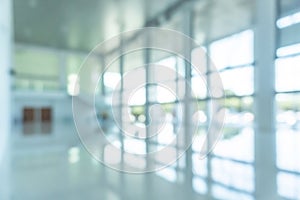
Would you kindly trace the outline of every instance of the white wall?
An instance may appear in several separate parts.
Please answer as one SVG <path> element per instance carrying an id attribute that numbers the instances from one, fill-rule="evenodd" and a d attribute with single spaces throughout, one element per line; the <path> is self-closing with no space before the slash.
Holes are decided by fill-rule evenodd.
<path id="1" fill-rule="evenodd" d="M 12 110 L 13 128 L 12 139 L 13 153 L 20 152 L 27 150 L 38 148 L 40 150 L 44 148 L 50 148 L 58 147 L 67 148 L 73 145 L 77 145 L 79 142 L 78 138 L 76 134 L 75 127 L 73 120 L 72 107 L 72 98 L 65 93 L 61 92 L 44 93 L 30 92 L 16 92 L 16 91 L 12 93 L 12 98 L 13 106 Z M 52 108 L 52 127 L 51 134 L 47 135 L 39 134 L 34 134 L 26 137 L 23 133 L 22 125 L 22 121 L 23 109 L 26 107 L 31 107 L 36 109 L 40 109 L 44 107 L 48 107 Z"/>
<path id="2" fill-rule="evenodd" d="M 11 25 L 11 0 L 0 0 L 0 78 L 1 82 L 0 87 L 0 112 L 1 110 L 0 119 L 0 199 L 3 200 L 9 199 L 10 194 L 9 193 L 9 159 L 9 145 L 10 123 L 10 82 L 9 69 L 11 65 L 11 49 L 12 43 L 11 32 L 12 34 Z"/>
<path id="3" fill-rule="evenodd" d="M 20 121 L 22 120 L 22 112 L 24 107 L 42 108 L 43 107 L 51 107 L 53 111 L 53 121 L 56 123 L 61 123 L 66 121 L 67 119 L 72 120 L 72 98 L 68 96 L 67 95 L 66 93 L 56 92 L 47 93 L 29 92 L 13 92 L 12 96 L 13 104 L 14 105 L 12 109 L 13 114 L 12 118 L 15 120 Z"/>

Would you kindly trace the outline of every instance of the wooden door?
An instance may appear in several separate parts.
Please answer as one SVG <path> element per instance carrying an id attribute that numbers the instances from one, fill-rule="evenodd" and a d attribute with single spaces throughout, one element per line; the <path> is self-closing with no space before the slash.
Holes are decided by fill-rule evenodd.
<path id="1" fill-rule="evenodd" d="M 23 120 L 22 118 L 23 124 L 23 133 L 26 135 L 35 133 L 34 132 L 35 115 L 35 111 L 34 108 L 30 107 L 25 107 L 23 110 Z"/>
<path id="2" fill-rule="evenodd" d="M 50 108 L 42 108 L 41 111 L 41 122 L 44 123 L 51 123 L 52 121 L 52 109 Z"/>
<path id="3" fill-rule="evenodd" d="M 48 107 L 43 107 L 45 108 L 41 108 L 41 132 L 44 133 L 48 134 L 51 133 L 52 129 L 52 108 Z"/>
<path id="4" fill-rule="evenodd" d="M 33 123 L 34 121 L 35 116 L 34 113 L 34 108 L 25 107 L 23 110 L 23 123 Z"/>

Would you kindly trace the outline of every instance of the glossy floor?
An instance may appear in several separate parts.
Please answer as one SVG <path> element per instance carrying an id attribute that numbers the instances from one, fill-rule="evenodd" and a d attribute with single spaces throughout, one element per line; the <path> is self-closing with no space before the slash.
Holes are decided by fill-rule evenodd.
<path id="1" fill-rule="evenodd" d="M 184 199 L 193 193 L 187 192 L 185 185 L 181 184 L 172 183 L 152 173 L 138 175 L 121 173 L 108 168 L 93 159 L 90 155 L 81 145 L 73 126 L 55 126 L 51 135 L 38 135 L 22 136 L 21 131 L 23 130 L 17 128 L 12 139 L 11 166 L 11 181 L 12 199 L 17 200 L 80 200 L 84 199 L 91 200 L 97 199 L 106 200 L 119 200 L 124 199 L 128 200 L 157 199 Z M 194 194 L 196 199 L 203 199 L 195 194 Z M 194 197 L 190 197 L 186 199 L 191 199 Z"/>
<path id="2" fill-rule="evenodd" d="M 207 185 L 208 177 L 207 160 L 198 160 L 196 140 L 193 146 L 194 153 L 192 158 L 193 164 L 193 179 L 190 185 L 186 184 L 184 180 L 185 167 L 178 162 L 178 166 L 153 173 L 137 175 L 118 172 L 107 167 L 94 160 L 81 144 L 74 128 L 71 124 L 55 125 L 50 135 L 35 135 L 23 136 L 21 127 L 16 127 L 13 134 L 11 149 L 11 172 L 10 182 L 13 200 L 59 200 L 78 199 L 125 200 L 170 199 L 174 200 L 189 199 L 254 199 L 254 181 L 255 177 L 253 163 L 253 130 L 245 129 L 237 136 L 229 140 L 221 141 L 216 148 L 211 159 L 211 173 L 210 189 Z M 277 163 L 279 167 L 293 171 L 299 171 L 299 164 L 295 150 L 299 149 L 295 146 L 299 141 L 299 134 L 279 129 L 277 136 Z M 297 174 L 278 170 L 278 195 L 292 199 L 297 199 L 300 195 L 298 187 L 300 178 Z M 233 151 L 242 145 L 244 151 Z M 284 156 L 289 149 L 288 156 Z M 233 159 L 226 159 L 229 155 Z M 207 195 L 210 191 L 211 196 Z"/>

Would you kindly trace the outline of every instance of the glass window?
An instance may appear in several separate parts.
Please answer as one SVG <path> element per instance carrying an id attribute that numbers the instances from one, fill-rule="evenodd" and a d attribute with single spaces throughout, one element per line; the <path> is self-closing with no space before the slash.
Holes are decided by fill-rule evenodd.
<path id="1" fill-rule="evenodd" d="M 15 52 L 14 59 L 15 66 L 14 69 L 15 70 L 17 74 L 24 75 L 40 76 L 53 77 L 58 77 L 59 73 L 59 58 L 57 54 L 51 52 L 34 50 L 26 49 L 19 49 L 17 48 Z"/>
<path id="2" fill-rule="evenodd" d="M 211 56 L 212 61 L 216 66 L 218 70 L 222 69 L 226 67 L 230 67 L 239 65 L 248 64 L 253 62 L 253 32 L 252 30 L 248 30 L 243 32 L 242 32 L 215 42 L 211 44 L 210 48 L 211 52 L 210 56 Z"/>
<path id="3" fill-rule="evenodd" d="M 278 193 L 281 197 L 289 199 L 300 199 L 299 181 L 300 179 L 300 165 L 299 156 L 300 152 L 299 148 L 300 138 L 300 86 L 299 79 L 300 69 L 299 42 L 298 38 L 299 34 L 295 34 L 300 22 L 300 13 L 293 10 L 299 5 L 299 1 L 295 0 L 287 1 L 280 0 L 280 16 L 283 16 L 277 20 L 277 27 L 282 30 L 279 31 L 281 41 L 280 42 L 281 47 L 277 49 L 277 53 L 278 59 L 275 60 L 276 77 L 276 89 L 277 95 L 275 96 L 277 109 L 276 118 L 276 144 L 277 166 L 279 170 L 277 177 L 277 181 Z"/>
<path id="4" fill-rule="evenodd" d="M 291 199 L 300 199 L 300 191 L 299 187 L 300 183 L 300 176 L 290 173 L 279 172 L 277 177 L 278 191 L 279 195 L 286 198 Z"/>
<path id="5" fill-rule="evenodd" d="M 154 64 L 156 65 L 155 70 L 153 70 L 155 75 L 154 76 L 155 82 L 160 83 L 165 81 L 172 80 L 174 81 L 177 78 L 176 67 L 177 64 L 176 57 L 172 56 L 164 59 Z M 163 73 L 163 70 L 157 70 L 160 69 L 159 67 L 169 68 L 168 72 L 167 69 L 165 72 L 167 73 Z"/>
<path id="6" fill-rule="evenodd" d="M 225 133 L 225 135 L 223 139 L 218 142 L 213 151 L 215 155 L 227 158 L 230 158 L 243 161 L 252 162 L 254 159 L 254 132 L 252 128 L 234 129 L 233 127 L 231 131 L 230 128 L 226 126 L 225 125 L 224 129 L 224 131 L 230 133 Z"/>
<path id="7" fill-rule="evenodd" d="M 249 95 L 253 94 L 253 67 L 245 67 L 241 68 L 238 68 L 230 70 L 225 71 L 220 74 L 225 92 L 225 94 L 229 96 L 234 95 L 242 96 L 243 95 Z"/>
<path id="8" fill-rule="evenodd" d="M 282 29 L 295 24 L 300 23 L 300 12 L 296 12 L 298 13 L 295 13 L 291 15 L 286 16 L 279 19 L 278 19 L 276 23 L 278 28 Z"/>
<path id="9" fill-rule="evenodd" d="M 206 77 L 204 76 L 193 76 L 191 82 L 192 92 L 192 96 L 197 99 L 203 99 L 207 97 L 207 88 Z"/>
<path id="10" fill-rule="evenodd" d="M 281 169 L 289 170 L 291 171 L 300 172 L 300 162 L 298 158 L 299 156 L 300 150 L 298 147 L 300 143 L 300 94 L 296 93 L 297 94 L 279 94 L 276 96 L 277 106 L 277 114 L 276 118 L 277 122 L 277 166 Z"/>
<path id="11" fill-rule="evenodd" d="M 280 49 L 277 49 L 276 53 L 278 57 L 282 57 L 291 55 L 295 54 L 300 53 L 300 43 L 292 45 L 291 45 L 279 48 Z"/>
<path id="12" fill-rule="evenodd" d="M 59 90 L 61 87 L 59 80 L 59 59 L 58 55 L 52 52 L 41 50 L 36 50 L 21 48 L 16 48 L 14 56 L 14 62 L 15 64 L 14 69 L 16 73 L 14 81 L 14 88 L 18 90 L 25 90 L 42 91 L 55 90 Z"/>
<path id="13" fill-rule="evenodd" d="M 104 84 L 106 91 L 107 94 L 112 93 L 116 87 L 117 87 L 120 82 L 121 78 L 120 74 L 115 72 L 105 72 L 103 78 Z"/>
<path id="14" fill-rule="evenodd" d="M 254 160 L 254 136 L 253 123 L 254 119 L 253 108 L 254 79 L 253 58 L 253 30 L 248 30 L 214 42 L 210 46 L 210 54 L 212 61 L 216 66 L 219 71 L 227 98 L 225 100 L 225 112 L 226 112 L 222 137 L 213 150 L 213 154 L 209 155 L 211 159 L 198 160 L 197 157 L 205 140 L 209 121 L 210 101 L 209 90 L 206 95 L 206 90 L 216 74 L 211 72 L 207 73 L 202 85 L 200 82 L 200 76 L 195 72 L 193 73 L 192 84 L 192 88 L 199 91 L 195 97 L 199 101 L 198 110 L 195 116 L 199 122 L 198 133 L 195 138 L 192 146 L 193 152 L 192 160 L 194 177 L 206 178 L 208 171 L 207 166 L 211 166 L 211 175 L 214 182 L 206 187 L 212 187 L 212 192 L 215 197 L 222 199 L 253 199 L 252 194 L 254 190 L 254 171 L 252 163 Z M 206 78 L 208 81 L 208 86 L 204 85 Z M 198 188 L 194 186 L 194 190 L 200 192 Z M 202 62 L 205 62 L 204 57 Z M 205 89 L 200 91 L 203 87 Z M 200 178 L 199 182 L 201 184 Z"/>
<path id="15" fill-rule="evenodd" d="M 283 58 L 277 59 L 276 62 L 276 91 L 280 92 L 287 91 L 296 91 L 296 90 L 300 91 L 300 83 L 299 79 L 300 69 L 300 56 L 294 56 L 296 57 Z"/>

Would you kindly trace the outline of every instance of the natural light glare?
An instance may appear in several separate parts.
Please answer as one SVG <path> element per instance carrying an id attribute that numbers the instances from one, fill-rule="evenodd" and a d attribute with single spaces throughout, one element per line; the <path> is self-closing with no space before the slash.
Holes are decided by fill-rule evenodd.
<path id="1" fill-rule="evenodd" d="M 193 187 L 195 191 L 201 194 L 205 194 L 207 190 L 207 187 L 205 182 L 204 179 L 198 178 L 193 178 Z"/>
<path id="2" fill-rule="evenodd" d="M 172 102 L 176 100 L 176 96 L 175 95 L 172 91 L 172 90 L 165 87 L 159 86 L 158 85 L 156 90 L 157 94 L 157 101 L 160 103 Z"/>
<path id="3" fill-rule="evenodd" d="M 177 177 L 176 174 L 176 173 L 175 169 L 170 168 L 166 168 L 161 170 L 160 169 L 157 173 L 157 175 L 158 175 L 162 177 L 171 182 L 175 182 Z"/>
<path id="4" fill-rule="evenodd" d="M 277 182 L 279 186 L 279 194 L 290 199 L 300 199 L 300 191 L 298 186 L 300 185 L 300 180 L 299 176 L 289 173 L 279 172 L 277 178 Z"/>
<path id="5" fill-rule="evenodd" d="M 146 96 L 145 98 L 146 93 L 145 92 L 145 88 L 143 87 L 140 88 L 135 91 L 132 91 L 133 92 L 130 95 L 128 103 L 130 105 L 143 105 L 145 104 Z M 127 92 L 125 93 L 132 92 L 130 91 L 125 91 Z"/>
<path id="6" fill-rule="evenodd" d="M 69 156 L 69 162 L 72 164 L 79 162 L 80 158 L 79 154 L 80 152 L 79 148 L 77 147 L 74 147 L 70 148 L 68 152 Z"/>
<path id="7" fill-rule="evenodd" d="M 295 24 L 300 23 L 300 12 L 297 12 L 297 13 L 281 18 L 277 20 L 277 24 L 276 22 L 278 28 L 282 29 Z"/>
<path id="8" fill-rule="evenodd" d="M 221 69 L 228 67 L 244 64 L 249 64 L 253 62 L 253 40 L 254 34 L 252 30 L 248 30 L 234 35 L 225 39 L 219 40 L 211 44 L 210 48 L 211 50 L 211 57 L 212 61 L 216 66 L 216 68 L 220 70 Z"/>
<path id="9" fill-rule="evenodd" d="M 228 70 L 222 73 L 221 72 L 222 83 L 223 81 L 223 86 L 225 90 L 226 95 L 231 95 L 233 94 L 228 94 L 228 92 L 232 92 L 236 95 L 245 95 L 252 94 L 253 92 L 253 68 L 251 67 L 243 67 L 245 68 L 241 68 L 233 70 Z"/>
<path id="10" fill-rule="evenodd" d="M 77 74 L 71 74 L 69 75 L 68 76 L 68 81 L 67 90 L 68 94 L 72 96 L 76 96 L 80 93 L 80 89 L 79 78 Z"/>
<path id="11" fill-rule="evenodd" d="M 142 141 L 144 140 L 134 139 L 126 138 L 128 139 L 124 139 L 124 151 L 128 153 L 137 154 L 145 154 L 146 152 L 146 144 Z"/>
<path id="12" fill-rule="evenodd" d="M 173 132 L 173 127 L 171 123 L 166 123 L 168 124 L 165 124 L 163 128 L 160 131 L 157 136 L 157 140 L 159 144 L 171 144 L 176 138 L 175 139 L 175 134 Z"/>
<path id="13" fill-rule="evenodd" d="M 192 95 L 197 98 L 205 98 L 207 94 L 207 90 L 208 90 L 206 83 L 204 79 L 206 77 L 197 75 L 193 77 L 192 78 L 192 85 L 191 83 L 192 91 Z"/>
<path id="14" fill-rule="evenodd" d="M 200 110 L 196 112 L 195 112 L 193 116 L 193 123 L 196 124 L 201 123 L 205 123 L 207 121 L 207 117 L 204 111 Z"/>
<path id="15" fill-rule="evenodd" d="M 300 53 L 300 43 L 296 44 L 284 47 L 279 48 L 276 53 L 278 57 L 282 57 L 295 54 Z"/>
<path id="16" fill-rule="evenodd" d="M 105 72 L 104 77 L 104 85 L 107 87 L 112 89 L 116 87 L 119 83 L 121 79 L 121 77 L 119 73 L 109 72 Z"/>
<path id="17" fill-rule="evenodd" d="M 287 58 L 277 59 L 276 64 L 276 90 L 279 91 L 292 91 L 294 90 L 299 91 L 300 89 L 300 80 L 299 82 L 300 69 L 299 65 L 300 61 L 300 56 L 296 56 L 298 57 L 293 57 Z"/>

